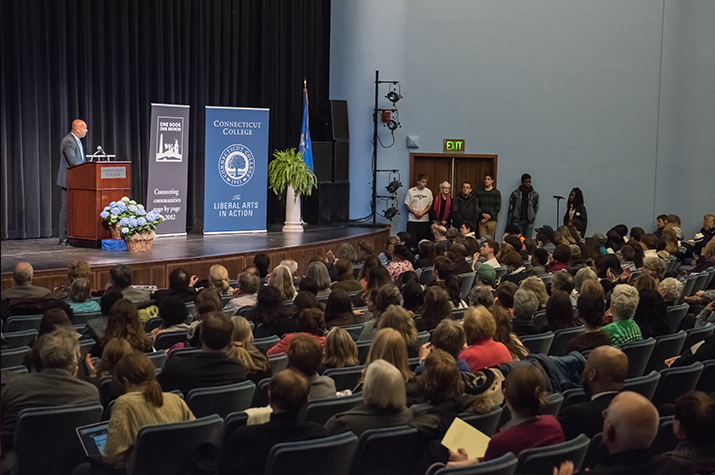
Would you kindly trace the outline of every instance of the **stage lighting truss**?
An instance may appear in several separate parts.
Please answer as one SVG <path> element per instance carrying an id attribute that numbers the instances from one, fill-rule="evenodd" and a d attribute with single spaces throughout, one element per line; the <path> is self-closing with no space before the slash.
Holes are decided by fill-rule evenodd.
<path id="1" fill-rule="evenodd" d="M 403 186 L 400 180 L 400 176 L 399 172 L 391 171 L 389 177 L 389 183 L 386 187 L 387 192 L 391 195 L 395 195 L 398 190 Z"/>
<path id="2" fill-rule="evenodd" d="M 394 107 L 397 102 L 402 98 L 401 93 L 401 85 L 397 82 L 392 82 L 389 87 L 389 91 L 385 97 L 392 103 Z"/>
<path id="3" fill-rule="evenodd" d="M 393 203 L 390 207 L 383 211 L 383 216 L 388 220 L 392 220 L 399 212 Z"/>

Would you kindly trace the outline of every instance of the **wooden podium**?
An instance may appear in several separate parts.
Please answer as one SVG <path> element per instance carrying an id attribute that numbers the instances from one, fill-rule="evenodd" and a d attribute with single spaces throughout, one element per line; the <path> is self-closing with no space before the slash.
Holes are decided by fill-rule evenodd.
<path id="1" fill-rule="evenodd" d="M 124 196 L 131 196 L 131 162 L 127 161 L 101 162 L 92 161 L 69 168 L 67 172 L 68 203 L 67 222 L 68 240 L 74 245 L 78 245 L 82 247 L 101 247 L 101 240 L 110 238 L 109 232 L 104 226 L 100 214 L 109 203 L 120 200 Z"/>

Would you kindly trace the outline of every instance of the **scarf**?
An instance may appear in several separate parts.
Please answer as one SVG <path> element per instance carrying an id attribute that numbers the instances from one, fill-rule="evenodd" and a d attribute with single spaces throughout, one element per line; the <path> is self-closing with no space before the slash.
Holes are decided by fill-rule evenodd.
<path id="1" fill-rule="evenodd" d="M 438 220 L 439 221 L 447 220 L 447 217 L 450 216 L 452 207 L 451 198 L 448 194 L 447 196 L 443 214 L 439 214 L 441 210 L 442 196 L 441 192 L 433 202 L 432 209 Z"/>

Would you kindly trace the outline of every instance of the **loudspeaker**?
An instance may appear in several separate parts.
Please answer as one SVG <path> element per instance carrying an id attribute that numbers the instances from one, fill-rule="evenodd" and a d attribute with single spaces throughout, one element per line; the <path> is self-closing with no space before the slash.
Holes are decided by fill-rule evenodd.
<path id="1" fill-rule="evenodd" d="M 349 141 L 336 141 L 334 144 L 333 167 L 333 181 L 349 181 Z"/>
<path id="2" fill-rule="evenodd" d="M 349 221 L 349 202 L 350 194 L 349 190 L 350 184 L 346 181 L 342 182 L 328 183 L 318 183 L 317 189 L 314 189 L 311 196 L 305 197 L 303 205 L 303 217 L 308 224 L 331 224 Z"/>
<path id="3" fill-rule="evenodd" d="M 319 182 L 333 182 L 333 142 L 324 142 L 312 141 L 313 151 L 313 160 L 314 172 Z"/>
<path id="4" fill-rule="evenodd" d="M 349 141 L 350 137 L 349 131 L 347 101 L 345 100 L 330 100 L 332 129 L 333 140 L 345 140 Z"/>

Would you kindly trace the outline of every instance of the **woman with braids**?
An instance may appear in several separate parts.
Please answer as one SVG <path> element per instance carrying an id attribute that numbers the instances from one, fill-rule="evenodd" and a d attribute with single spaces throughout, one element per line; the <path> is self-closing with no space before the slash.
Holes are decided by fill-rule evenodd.
<path id="1" fill-rule="evenodd" d="M 156 380 L 154 366 L 144 353 L 134 352 L 123 357 L 115 367 L 112 377 L 112 385 L 115 392 L 122 395 L 116 399 L 109 422 L 106 444 L 102 452 L 102 456 L 105 462 L 116 467 L 126 465 L 129 454 L 135 443 L 138 432 L 142 427 L 194 420 L 194 416 L 182 398 L 172 393 L 164 393 Z"/>

